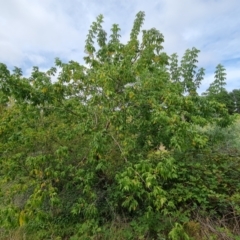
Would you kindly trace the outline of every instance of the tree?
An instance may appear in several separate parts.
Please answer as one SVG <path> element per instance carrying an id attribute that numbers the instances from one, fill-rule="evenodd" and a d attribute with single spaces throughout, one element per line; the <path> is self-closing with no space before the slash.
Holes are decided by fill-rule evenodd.
<path id="1" fill-rule="evenodd" d="M 224 86 L 226 85 L 226 71 L 224 67 L 220 64 L 218 64 L 215 71 L 215 80 L 210 85 L 206 92 L 202 94 L 205 96 L 210 100 L 213 100 L 225 105 L 228 110 L 228 111 L 231 115 L 233 112 L 233 103 L 232 99 L 227 91 Z"/>
<path id="2" fill-rule="evenodd" d="M 232 113 L 240 113 L 240 91 L 239 89 L 235 89 L 233 90 L 229 93 L 229 97 L 231 102 L 231 105 L 229 107 L 229 111 Z"/>
<path id="3" fill-rule="evenodd" d="M 146 219 L 171 211 L 177 211 L 177 201 L 168 191 L 177 179 L 177 153 L 186 154 L 190 151 L 197 151 L 204 148 L 208 142 L 208 135 L 198 131 L 199 127 L 203 127 L 212 122 L 224 127 L 231 123 L 231 119 L 223 105 L 198 96 L 197 91 L 204 74 L 204 69 L 196 70 L 198 49 L 187 50 L 178 68 L 176 54 L 169 57 L 163 50 L 162 44 L 164 40 L 163 35 L 154 28 L 140 32 L 145 14 L 139 11 L 134 22 L 129 41 L 125 45 L 120 42 L 119 26 L 114 24 L 108 41 L 106 32 L 102 28 L 103 17 L 101 14 L 92 25 L 87 36 L 85 51 L 85 66 L 73 61 L 65 64 L 56 58 L 56 66 L 44 73 L 34 66 L 31 78 L 23 78 L 18 68 L 11 74 L 5 65 L 1 64 L 1 103 L 7 103 L 10 97 L 14 103 L 9 107 L 3 106 L 1 110 L 0 137 L 0 150 L 1 158 L 0 167 L 3 189 L 7 180 L 12 184 L 8 194 L 4 196 L 0 217 L 2 226 L 30 225 L 48 229 L 51 224 L 57 227 L 69 225 L 77 227 L 79 236 L 86 237 L 99 232 L 106 222 L 113 221 L 119 215 L 135 219 L 143 215 Z M 220 87 L 224 77 L 223 68 L 219 67 L 216 74 Z M 56 67 L 61 70 L 56 82 L 51 82 L 51 76 L 56 74 Z M 144 231 L 149 231 L 153 228 L 148 224 Z M 22 196 L 22 201 L 15 202 Z"/>
<path id="4" fill-rule="evenodd" d="M 218 64 L 215 71 L 215 80 L 210 85 L 205 94 L 211 97 L 213 97 L 225 91 L 227 90 L 223 87 L 226 85 L 226 75 L 225 71 L 226 71 L 224 67 L 220 64 Z"/>

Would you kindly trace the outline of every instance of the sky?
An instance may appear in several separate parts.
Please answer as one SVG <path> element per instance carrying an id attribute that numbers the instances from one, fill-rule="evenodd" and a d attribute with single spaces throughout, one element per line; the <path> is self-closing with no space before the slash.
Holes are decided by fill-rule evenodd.
<path id="1" fill-rule="evenodd" d="M 125 44 L 129 39 L 129 35 L 136 15 L 140 10 L 146 13 L 143 29 L 157 28 L 164 36 L 164 50 L 168 55 L 176 53 L 181 57 L 187 49 L 194 47 L 200 50 L 198 66 L 206 69 L 206 74 L 200 92 L 204 91 L 214 79 L 215 67 L 220 63 L 226 68 L 227 78 L 226 90 L 240 89 L 240 0 L 234 0 L 116 0 L 25 0 L 0 0 L 0 62 L 5 64 L 11 69 L 16 66 L 21 68 L 26 76 L 30 74 L 33 66 L 37 66 L 42 70 L 46 70 L 53 66 L 56 56 L 65 62 L 72 60 L 83 63 L 85 41 L 90 25 L 100 13 L 104 15 L 104 28 L 108 33 L 113 23 L 119 24 L 121 31 L 121 39 Z"/>

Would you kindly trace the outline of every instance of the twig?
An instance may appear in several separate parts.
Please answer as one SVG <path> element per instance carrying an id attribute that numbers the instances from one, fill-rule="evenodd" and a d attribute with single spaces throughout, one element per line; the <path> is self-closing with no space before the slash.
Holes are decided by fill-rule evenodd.
<path id="1" fill-rule="evenodd" d="M 120 145 L 117 140 L 116 140 L 112 134 L 110 134 L 110 135 L 118 147 L 123 156 L 123 157 L 126 163 L 127 162 L 128 162 L 127 158 L 123 155 L 123 151 Z"/>

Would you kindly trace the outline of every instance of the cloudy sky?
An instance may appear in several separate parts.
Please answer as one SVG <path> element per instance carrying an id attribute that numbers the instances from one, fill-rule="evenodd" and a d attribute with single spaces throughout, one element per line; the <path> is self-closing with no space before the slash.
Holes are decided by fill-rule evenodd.
<path id="1" fill-rule="evenodd" d="M 143 10 L 146 14 L 145 23 L 142 29 L 156 28 L 162 32 L 165 38 L 164 48 L 168 54 L 177 53 L 180 57 L 187 48 L 195 47 L 202 51 L 199 55 L 199 67 L 206 68 L 206 76 L 202 86 L 201 91 L 207 88 L 210 82 L 214 81 L 214 70 L 218 63 L 223 64 L 227 70 L 227 90 L 240 89 L 240 0 L 234 0 L 113 0 L 4 0 L 0 0 L 0 61 L 6 64 L 11 69 L 15 66 L 21 67 L 25 74 L 29 74 L 33 66 L 39 66 L 42 70 L 47 69 L 54 65 L 54 60 L 57 56 L 64 61 L 74 60 L 83 63 L 84 49 L 85 40 L 89 27 L 99 14 L 104 14 L 104 28 L 108 31 L 113 23 L 120 24 L 122 41 L 127 42 L 136 13 Z"/>

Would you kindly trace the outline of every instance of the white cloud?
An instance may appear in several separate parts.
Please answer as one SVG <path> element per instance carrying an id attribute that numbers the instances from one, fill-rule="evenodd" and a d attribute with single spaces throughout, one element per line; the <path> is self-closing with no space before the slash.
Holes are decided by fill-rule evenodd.
<path id="1" fill-rule="evenodd" d="M 227 72 L 228 86 L 230 86 L 226 89 L 230 90 L 235 89 L 240 89 L 240 68 L 229 68 Z"/>
<path id="2" fill-rule="evenodd" d="M 25 56 L 29 53 L 41 54 L 41 52 L 66 53 L 70 50 L 72 46 L 75 46 L 77 41 L 79 41 L 80 35 L 78 31 L 70 24 L 69 15 L 60 12 L 58 9 L 51 9 L 48 4 L 44 1 L 8 0 L 1 4 L 0 11 L 0 22 L 2 22 L 1 30 L 0 34 L 4 36 L 4 41 L 0 43 L 1 54 L 0 61 L 4 60 L 9 63 L 15 62 L 19 64 L 24 60 Z M 18 54 L 14 54 L 14 51 L 9 51 L 9 54 L 3 55 L 1 49 L 5 49 L 4 42 L 8 45 L 8 49 L 18 49 L 22 53 L 20 59 Z M 31 59 L 32 55 L 28 58 Z M 49 1 L 50 3 L 55 1 Z M 1 21 L 3 18 L 5 21 Z"/>

